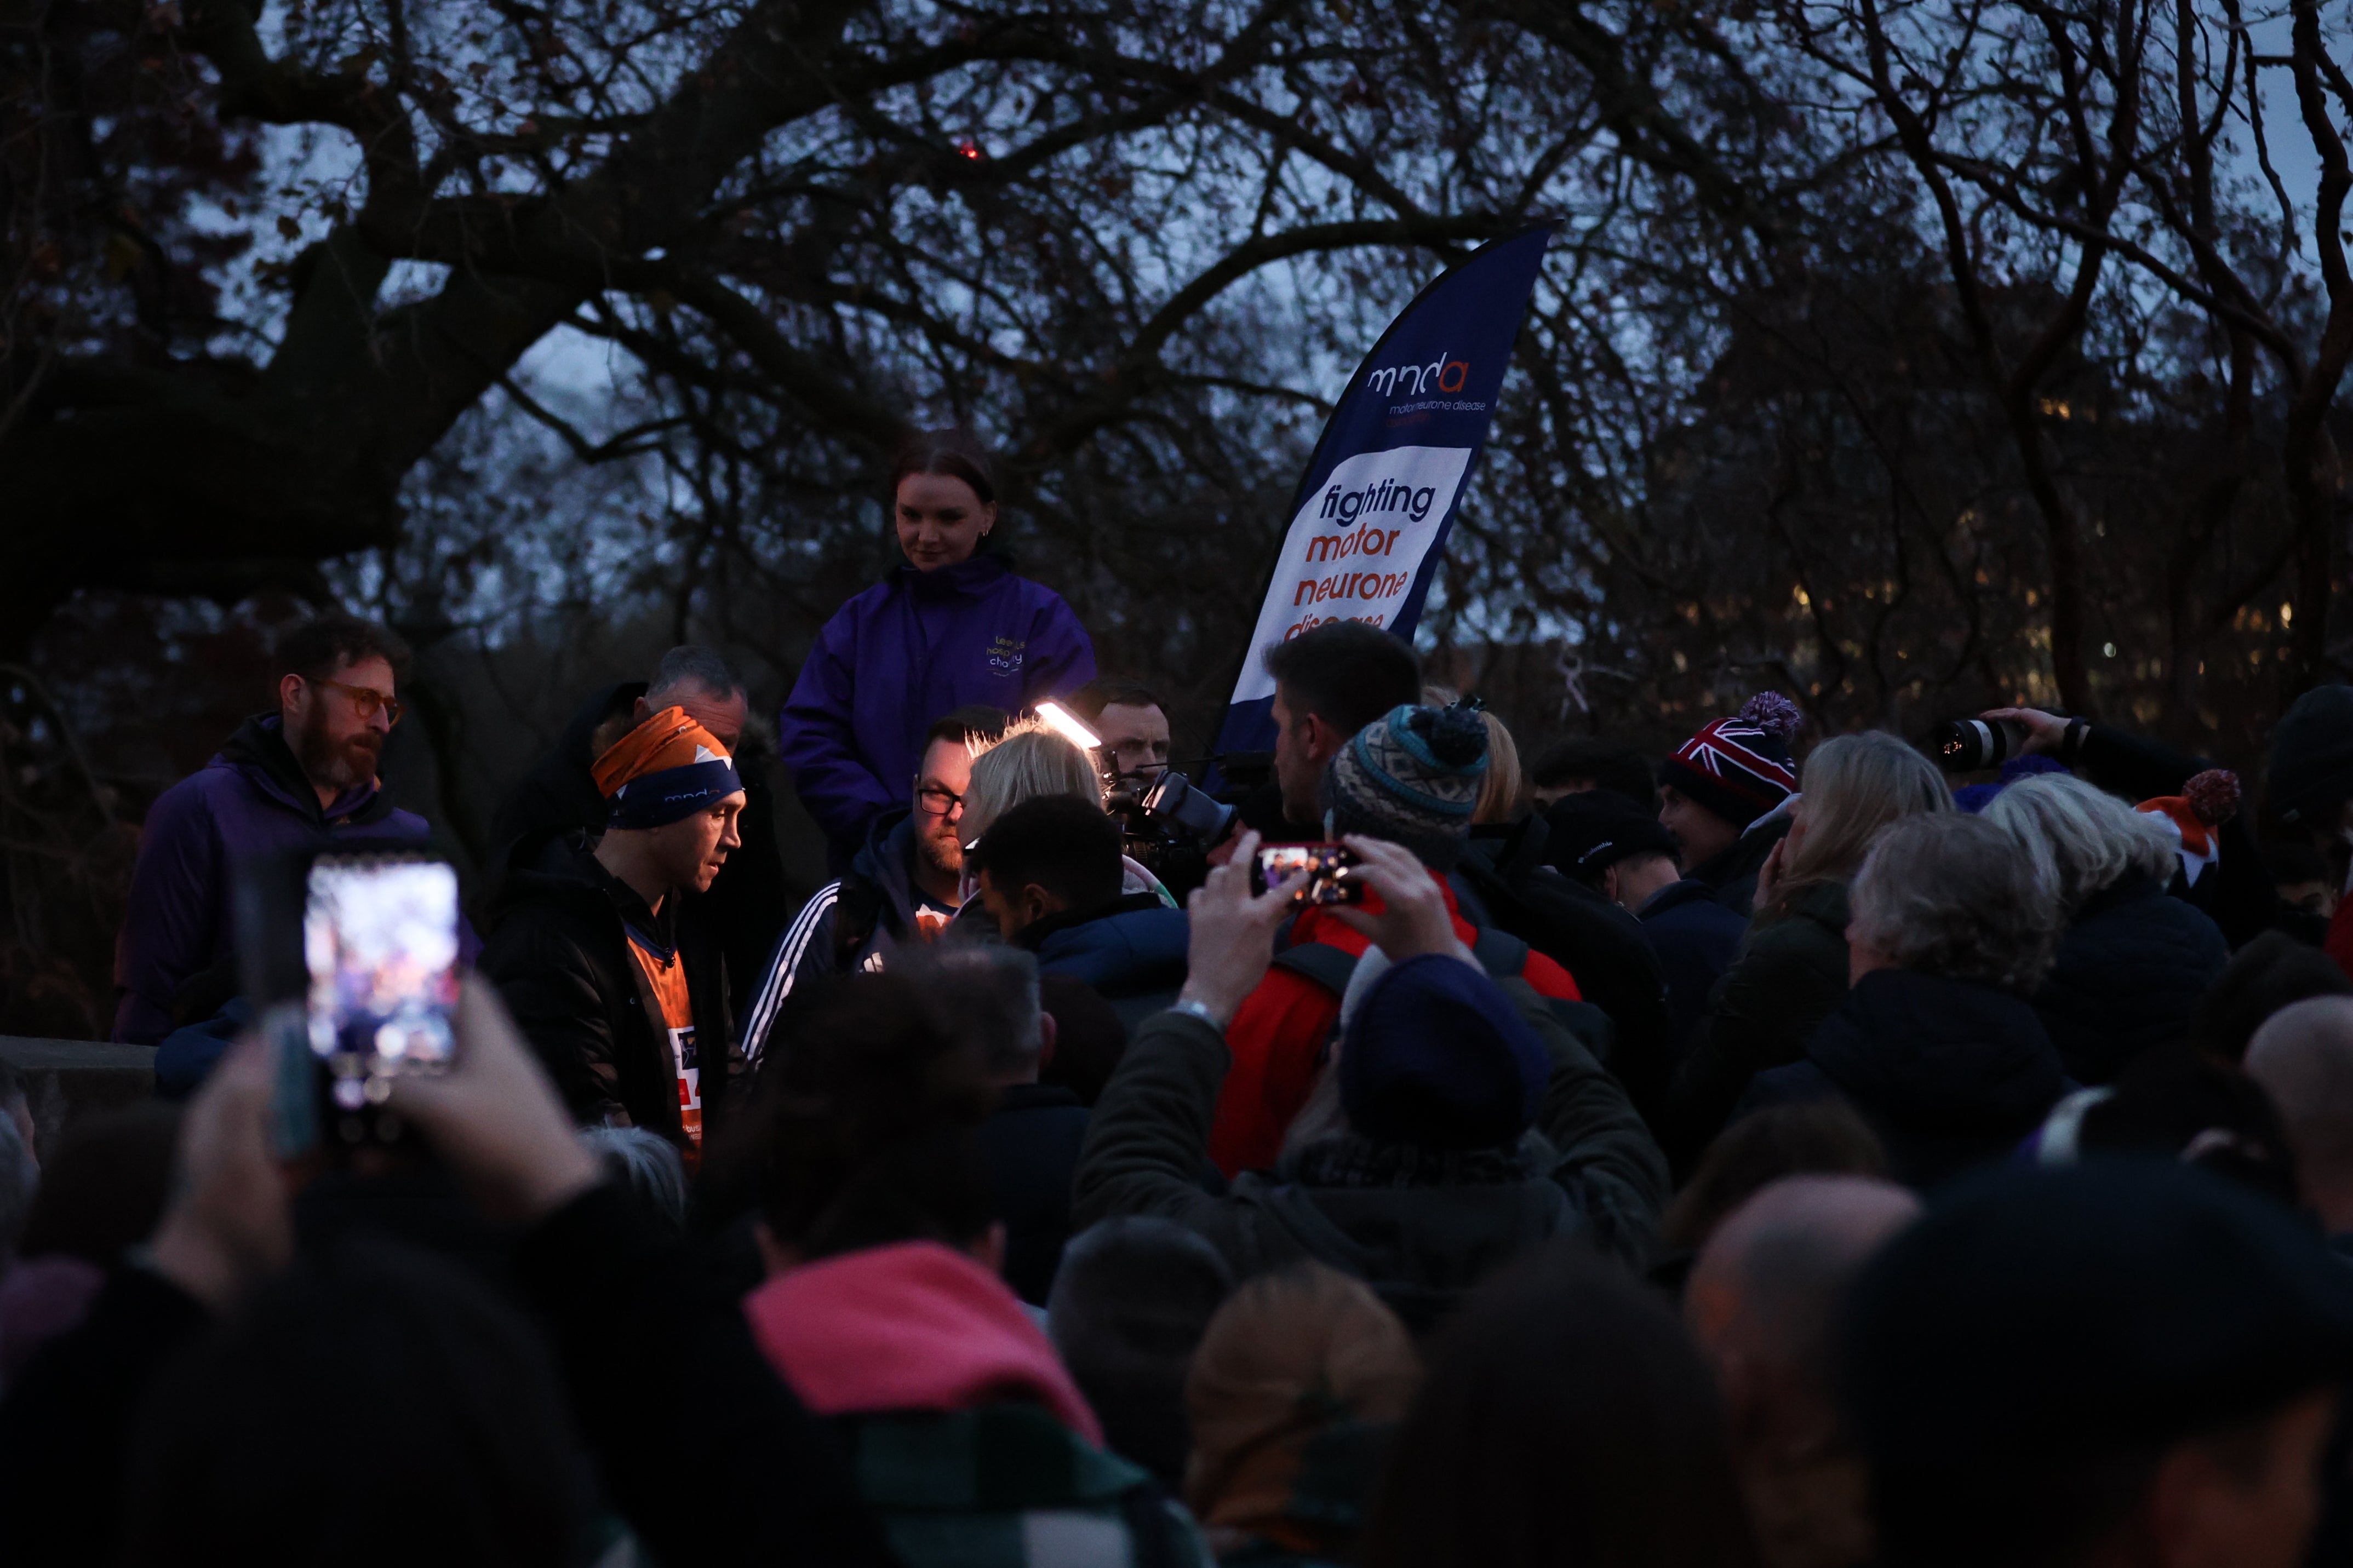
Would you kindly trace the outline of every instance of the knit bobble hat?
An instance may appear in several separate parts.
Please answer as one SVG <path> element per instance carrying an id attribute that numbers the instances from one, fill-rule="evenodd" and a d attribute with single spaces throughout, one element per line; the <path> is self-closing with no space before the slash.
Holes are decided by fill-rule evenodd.
<path id="1" fill-rule="evenodd" d="M 1391 965 L 1365 997 L 1344 1037 L 1339 1060 L 1339 1095 L 1352 1130 L 1375 1142 L 1409 1144 L 1435 1150 L 1468 1150 L 1514 1144 L 1534 1120 L 1550 1072 L 1546 1048 L 1499 986 L 1477 967 L 1451 955 L 1425 954 Z"/>
<path id="2" fill-rule="evenodd" d="M 2177 833 L 2182 873 L 2191 887 L 2220 857 L 2218 829 L 2235 816 L 2242 793 L 2237 775 L 2226 770 L 2210 769 L 2189 777 L 2179 796 L 2158 797 L 2142 802 L 2136 810 L 2157 818 Z"/>
<path id="3" fill-rule="evenodd" d="M 1707 724 L 1661 765 L 1659 783 L 1676 789 L 1737 828 L 1745 828 L 1795 794 L 1797 781 L 1787 744 L 1803 720 L 1797 704 L 1778 692 L 1767 691 L 1752 697 L 1735 716 Z"/>
<path id="4" fill-rule="evenodd" d="M 1360 731 L 1334 759 L 1323 785 L 1332 837 L 1355 833 L 1399 843 L 1440 870 L 1452 867 L 1467 834 L 1488 763 L 1486 726 L 1480 713 L 1464 709 L 1401 705 Z"/>

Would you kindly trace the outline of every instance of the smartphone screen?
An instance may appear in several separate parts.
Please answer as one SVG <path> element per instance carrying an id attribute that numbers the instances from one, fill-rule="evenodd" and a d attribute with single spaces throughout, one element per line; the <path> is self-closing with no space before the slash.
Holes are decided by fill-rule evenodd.
<path id="1" fill-rule="evenodd" d="M 1366 888 L 1350 871 L 1360 862 L 1354 851 L 1337 843 L 1306 843 L 1263 846 L 1258 850 L 1252 876 L 1253 892 L 1261 894 L 1303 870 L 1310 873 L 1308 881 L 1293 894 L 1291 903 L 1301 906 L 1362 903 Z"/>
<path id="2" fill-rule="evenodd" d="M 321 857 L 308 871 L 302 930 L 309 984 L 305 1006 L 310 1049 L 327 1068 L 330 1098 L 337 1110 L 356 1114 L 384 1102 L 394 1077 L 445 1071 L 455 1048 L 449 1016 L 458 994 L 459 889 L 454 868 L 442 862 L 391 857 Z"/>

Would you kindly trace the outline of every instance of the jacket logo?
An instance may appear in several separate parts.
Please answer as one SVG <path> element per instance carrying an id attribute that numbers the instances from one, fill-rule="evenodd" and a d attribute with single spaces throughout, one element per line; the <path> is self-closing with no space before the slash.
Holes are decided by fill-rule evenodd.
<path id="1" fill-rule="evenodd" d="M 997 637 L 992 643 L 986 656 L 987 666 L 999 676 L 1011 676 L 1021 672 L 1025 658 L 1026 640 Z"/>

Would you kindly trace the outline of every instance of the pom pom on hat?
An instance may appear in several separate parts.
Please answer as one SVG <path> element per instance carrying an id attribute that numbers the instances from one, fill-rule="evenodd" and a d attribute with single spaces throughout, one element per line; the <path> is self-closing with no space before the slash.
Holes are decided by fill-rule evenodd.
<path id="1" fill-rule="evenodd" d="M 2218 828 L 2235 816 L 2241 795 L 2241 785 L 2234 773 L 2212 768 L 2193 776 L 2186 782 L 2180 795 L 2156 798 L 2141 803 L 2136 809 L 2166 824 L 2179 837 L 2182 874 L 2191 887 L 2219 858 Z"/>
<path id="2" fill-rule="evenodd" d="M 1736 717 L 1739 721 L 1779 740 L 1785 745 L 1798 732 L 1803 722 L 1802 711 L 1792 700 L 1777 691 L 1767 690 L 1755 695 L 1744 705 Z"/>
<path id="3" fill-rule="evenodd" d="M 1333 834 L 1360 833 L 1406 845 L 1428 864 L 1443 870 L 1452 868 L 1469 827 L 1488 764 L 1486 723 L 1477 711 L 1403 704 L 1358 731 L 1333 760 L 1323 785 Z"/>
<path id="4" fill-rule="evenodd" d="M 1796 776 L 1788 757 L 1788 740 L 1799 728 L 1802 715 L 1794 701 L 1777 691 L 1757 693 L 1734 715 L 1705 726 L 1660 766 L 1660 784 L 1672 787 L 1737 828 L 1743 828 L 1771 811 L 1796 791 Z"/>
<path id="5" fill-rule="evenodd" d="M 2213 826 L 2222 826 L 2236 815 L 2242 794 L 2241 784 L 2236 774 L 2227 770 L 2211 769 L 2192 776 L 2183 786 L 2182 796 L 2200 821 Z"/>

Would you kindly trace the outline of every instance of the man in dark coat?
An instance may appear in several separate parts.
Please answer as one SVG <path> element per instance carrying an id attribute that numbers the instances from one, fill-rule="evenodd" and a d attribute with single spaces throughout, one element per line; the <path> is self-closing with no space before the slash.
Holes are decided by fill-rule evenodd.
<path id="1" fill-rule="evenodd" d="M 1356 837 L 1365 879 L 1383 898 L 1381 913 L 1340 910 L 1395 962 L 1373 973 L 1344 1029 L 1335 1078 L 1340 1118 L 1329 1134 L 1303 1139 L 1273 1173 L 1244 1172 L 1221 1198 L 1199 1185 L 1221 1084 L 1231 1060 L 1222 1033 L 1267 969 L 1291 888 L 1250 896 L 1247 864 L 1257 839 L 1246 834 L 1239 855 L 1193 896 L 1188 980 L 1176 1005 L 1145 1023 L 1096 1106 L 1074 1184 L 1074 1220 L 1080 1226 L 1123 1215 L 1155 1215 L 1185 1224 L 1208 1240 L 1243 1278 L 1313 1258 L 1366 1281 L 1417 1331 L 1428 1331 L 1492 1269 L 1555 1237 L 1581 1233 L 1624 1258 L 1645 1253 L 1668 1187 L 1664 1162 L 1623 1091 L 1523 980 L 1491 980 L 1460 939 L 1441 888 L 1402 847 Z"/>
<path id="2" fill-rule="evenodd" d="M 747 798 L 736 828 L 743 841 L 702 900 L 702 914 L 726 961 L 733 1011 L 748 1011 L 746 994 L 784 930 L 792 910 L 774 826 L 774 796 L 756 755 L 746 756 L 742 743 L 748 702 L 742 683 L 714 650 L 683 644 L 665 653 L 650 682 L 621 682 L 597 689 L 577 710 L 552 750 L 536 762 L 500 804 L 492 818 L 491 834 L 501 875 L 538 863 L 549 841 L 575 833 L 599 834 L 605 826 L 606 804 L 591 773 L 593 761 L 642 720 L 668 707 L 680 706 L 728 750 Z"/>
<path id="3" fill-rule="evenodd" d="M 1039 973 L 1071 975 L 1086 983 L 1113 1005 L 1131 1029 L 1173 1000 L 1185 977 L 1188 929 L 1185 911 L 1167 907 L 1151 891 L 1123 895 L 1121 838 L 1117 826 L 1091 802 L 1066 795 L 1043 795 L 1023 802 L 993 823 L 967 854 L 967 862 L 979 879 L 980 896 L 1005 941 L 1036 954 Z"/>
<path id="4" fill-rule="evenodd" d="M 1704 726 L 1660 765 L 1661 819 L 1679 843 L 1686 876 L 1711 888 L 1718 900 L 1745 919 L 1752 912 L 1758 875 L 1775 843 L 1788 833 L 1788 817 L 1781 808 L 1796 792 L 1797 780 L 1788 746 L 1802 717 L 1793 701 L 1769 690 L 1752 698 L 1736 715 Z"/>
<path id="5" fill-rule="evenodd" d="M 204 768 L 160 795 L 148 813 L 118 947 L 116 1040 L 155 1044 L 177 1026 L 210 1017 L 236 993 L 234 892 L 239 866 L 270 855 L 307 848 L 421 850 L 430 832 L 423 817 L 394 808 L 376 774 L 380 749 L 402 710 L 396 690 L 409 660 L 405 644 L 381 626 L 329 614 L 289 634 L 277 649 L 276 708 L 247 720 Z"/>
<path id="6" fill-rule="evenodd" d="M 512 869 L 501 891 L 480 970 L 494 983 L 575 1116 L 588 1125 L 644 1126 L 674 1142 L 692 1161 L 701 1149 L 705 1105 L 723 1115 L 734 1062 L 722 958 L 698 900 L 740 841 L 735 826 L 745 797 L 723 744 L 675 706 L 649 718 L 596 760 L 596 775 L 607 801 L 607 826 L 593 846 L 579 833 L 545 839 L 532 860 Z"/>
<path id="7" fill-rule="evenodd" d="M 1883 831 L 1853 883 L 1849 949 L 1853 984 L 1843 1005 L 1817 1029 L 1804 1060 L 1757 1074 L 1740 1108 L 1838 1095 L 1852 1102 L 1882 1137 L 1896 1177 L 1915 1187 L 1928 1188 L 1968 1167 L 1999 1159 L 2030 1133 L 2071 1085 L 2034 1008 L 2024 998 L 2049 966 L 2059 923 L 2052 894 L 2005 832 L 1979 817 L 1933 812 L 1902 819 Z"/>
<path id="8" fill-rule="evenodd" d="M 937 972 L 924 983 L 941 987 L 948 1012 L 972 1028 L 981 1052 L 983 1071 L 997 1091 L 997 1103 L 977 1131 L 997 1216 L 1006 1231 L 1001 1273 L 1008 1286 L 1032 1306 L 1046 1306 L 1070 1233 L 1072 1176 L 1090 1116 L 1074 1091 L 1039 1082 L 1040 1069 L 1056 1047 L 1056 1021 L 1041 1007 L 1037 961 L 1019 950 L 995 944 L 945 949 L 938 954 Z"/>
<path id="9" fill-rule="evenodd" d="M 1555 804 L 1547 815 L 1551 847 L 1563 871 L 1635 916 L 1662 972 L 1669 1010 L 1667 1049 L 1671 1063 L 1681 1058 L 1716 982 L 1732 964 L 1748 924 L 1744 917 L 1717 900 L 1708 884 L 1680 876 L 1677 842 L 1662 822 L 1616 794 L 1599 790 L 1569 795 Z"/>
<path id="10" fill-rule="evenodd" d="M 1001 735 L 1010 718 L 1001 710 L 976 704 L 955 710 L 931 722 L 907 807 L 881 814 L 869 825 L 867 840 L 841 877 L 820 887 L 793 917 L 781 938 L 752 973 L 744 1016 L 743 1051 L 754 1072 L 761 1071 L 773 1026 L 794 991 L 820 974 L 883 969 L 903 945 L 921 949 L 942 932 L 959 909 L 964 858 L 962 805 L 976 754 Z"/>

